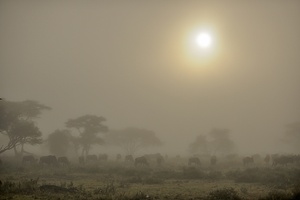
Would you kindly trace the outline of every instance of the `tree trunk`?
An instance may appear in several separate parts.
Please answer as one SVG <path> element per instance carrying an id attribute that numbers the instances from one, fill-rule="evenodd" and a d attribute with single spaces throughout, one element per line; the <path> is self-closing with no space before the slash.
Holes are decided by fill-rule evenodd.
<path id="1" fill-rule="evenodd" d="M 20 157 L 20 154 L 17 149 L 17 146 L 14 146 L 13 150 L 14 148 L 15 157 L 18 157 L 16 158 Z"/>
<path id="2" fill-rule="evenodd" d="M 21 144 L 21 149 L 20 156 L 24 156 L 23 155 L 25 151 L 24 150 L 24 143 Z"/>

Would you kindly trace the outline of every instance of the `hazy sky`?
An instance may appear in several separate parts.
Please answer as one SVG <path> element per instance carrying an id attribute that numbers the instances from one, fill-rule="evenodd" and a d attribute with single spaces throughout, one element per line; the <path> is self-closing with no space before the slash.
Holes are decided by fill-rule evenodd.
<path id="1" fill-rule="evenodd" d="M 64 127 L 65 120 L 87 114 L 93 114 L 104 116 L 109 127 L 115 129 L 133 126 L 153 130 L 170 147 L 178 146 L 177 151 L 186 151 L 188 144 L 199 134 L 205 134 L 213 127 L 232 129 L 232 137 L 245 152 L 254 146 L 254 150 L 268 152 L 283 133 L 285 124 L 300 120 L 300 1 L 152 1 L 28 1 L 0 0 L 0 95 L 10 101 L 36 100 L 53 108 L 50 112 L 44 112 L 38 124 L 45 135 Z M 214 43 L 208 56 L 196 55 L 187 45 L 196 30 L 208 30 L 212 35 Z"/>

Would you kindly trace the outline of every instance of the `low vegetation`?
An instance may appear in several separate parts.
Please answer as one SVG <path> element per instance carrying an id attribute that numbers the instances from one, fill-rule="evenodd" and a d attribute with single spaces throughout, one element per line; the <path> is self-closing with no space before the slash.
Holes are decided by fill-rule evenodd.
<path id="1" fill-rule="evenodd" d="M 241 200 L 290 200 L 299 199 L 300 193 L 300 170 L 298 165 L 287 167 L 243 167 L 242 165 L 237 169 L 200 166 L 192 166 L 184 165 L 179 168 L 167 163 L 159 167 L 151 166 L 140 166 L 128 165 L 111 161 L 105 163 L 96 163 L 83 165 L 73 164 L 69 166 L 57 167 L 34 165 L 27 165 L 23 166 L 15 162 L 7 162 L 0 167 L 0 199 L 85 199 L 120 200 L 161 199 L 165 200 L 169 199 L 186 200 L 184 199 L 199 200 L 203 199 L 214 200 L 220 199 Z"/>

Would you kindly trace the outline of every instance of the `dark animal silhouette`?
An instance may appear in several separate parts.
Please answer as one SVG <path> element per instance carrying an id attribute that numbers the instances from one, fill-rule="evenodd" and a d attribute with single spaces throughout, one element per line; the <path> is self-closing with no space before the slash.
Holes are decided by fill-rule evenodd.
<path id="1" fill-rule="evenodd" d="M 201 164 L 201 162 L 199 158 L 197 157 L 191 157 L 190 159 L 189 157 L 188 164 L 190 166 L 193 164 L 200 166 Z"/>
<path id="2" fill-rule="evenodd" d="M 63 156 L 65 157 L 58 157 L 57 161 L 58 159 L 58 164 L 63 165 L 61 166 L 65 166 L 69 165 L 69 161 L 67 157 Z"/>
<path id="3" fill-rule="evenodd" d="M 149 164 L 145 156 L 140 156 L 142 157 L 137 157 L 134 162 L 135 166 L 142 165 L 150 166 L 149 165 Z"/>
<path id="4" fill-rule="evenodd" d="M 217 161 L 217 157 L 215 155 L 211 157 L 210 162 L 211 165 L 216 165 Z"/>
<path id="5" fill-rule="evenodd" d="M 125 162 L 134 162 L 133 156 L 131 155 L 126 155 L 125 158 Z"/>
<path id="6" fill-rule="evenodd" d="M 44 156 L 40 157 L 40 159 L 39 164 L 42 165 L 54 166 L 58 166 L 58 162 L 56 156 L 50 155 L 46 156 Z"/>
<path id="7" fill-rule="evenodd" d="M 35 156 L 29 155 L 25 156 L 23 156 L 22 161 L 23 166 L 25 164 L 31 164 L 29 165 L 35 164 L 37 160 L 33 157 Z"/>
<path id="8" fill-rule="evenodd" d="M 108 159 L 108 155 L 106 154 L 99 154 L 98 159 L 100 161 L 107 161 Z"/>
<path id="9" fill-rule="evenodd" d="M 254 162 L 254 161 L 253 157 L 244 157 L 243 160 L 243 165 L 245 166 L 251 164 L 255 163 Z"/>

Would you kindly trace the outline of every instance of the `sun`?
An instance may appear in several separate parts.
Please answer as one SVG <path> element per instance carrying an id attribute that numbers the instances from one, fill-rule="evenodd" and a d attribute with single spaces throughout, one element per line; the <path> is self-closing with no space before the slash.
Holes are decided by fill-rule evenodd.
<path id="1" fill-rule="evenodd" d="M 210 34 L 205 32 L 203 32 L 199 33 L 196 37 L 195 43 L 196 41 L 196 43 L 199 47 L 204 49 L 210 47 L 212 43 L 212 38 Z"/>

